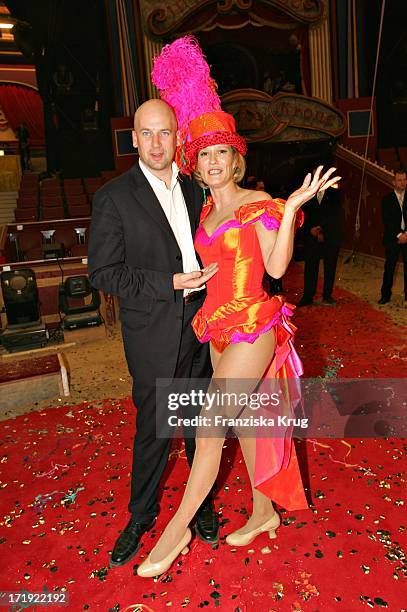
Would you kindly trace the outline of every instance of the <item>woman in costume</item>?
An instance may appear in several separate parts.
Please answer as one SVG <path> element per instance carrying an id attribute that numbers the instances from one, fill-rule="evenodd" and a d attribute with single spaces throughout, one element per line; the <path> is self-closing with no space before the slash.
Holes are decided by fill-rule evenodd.
<path id="1" fill-rule="evenodd" d="M 222 111 L 214 82 L 209 76 L 209 68 L 195 39 L 188 35 L 165 47 L 154 63 L 153 80 L 163 99 L 176 111 L 181 142 L 177 161 L 184 173 L 194 172 L 195 178 L 211 192 L 203 207 L 200 224 L 195 236 L 195 247 L 205 267 L 214 261 L 219 264 L 218 272 L 208 282 L 205 302 L 193 321 L 194 331 L 201 342 L 209 341 L 213 370 L 213 380 L 238 381 L 239 391 L 251 394 L 263 378 L 294 379 L 302 374 L 302 366 L 292 344 L 295 328 L 289 321 L 293 308 L 280 296 L 269 297 L 261 285 L 265 269 L 273 278 L 280 278 L 285 272 L 292 257 L 295 228 L 301 224 L 303 215 L 300 207 L 320 190 L 336 185 L 339 177 L 332 178 L 334 168 L 323 174 L 321 166 L 313 176 L 307 175 L 302 186 L 284 202 L 265 193 L 241 188 L 238 184 L 244 176 L 246 143 L 236 131 L 233 117 Z M 260 533 L 267 532 L 272 539 L 281 522 L 271 500 L 290 510 L 307 509 L 295 450 L 290 435 L 275 438 L 238 436 L 252 487 L 253 513 L 246 524 L 226 538 L 227 543 L 236 546 L 248 545 Z M 218 473 L 226 430 L 207 438 L 203 430 L 197 433 L 195 457 L 184 495 L 179 508 L 148 557 L 137 569 L 138 576 L 150 577 L 165 573 L 180 553 L 186 553 L 191 536 L 189 526 L 200 504 L 211 489 Z"/>

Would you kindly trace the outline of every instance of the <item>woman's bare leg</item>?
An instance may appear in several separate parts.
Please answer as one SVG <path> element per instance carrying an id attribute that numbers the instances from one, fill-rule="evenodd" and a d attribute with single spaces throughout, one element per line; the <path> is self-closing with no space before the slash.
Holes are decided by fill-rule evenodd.
<path id="1" fill-rule="evenodd" d="M 182 501 L 175 515 L 168 524 L 150 556 L 152 562 L 160 561 L 168 555 L 182 539 L 188 526 L 199 507 L 211 489 L 214 483 L 219 470 L 224 438 L 215 437 L 209 438 L 197 437 L 195 454 L 191 471 Z M 213 379 L 237 379 L 240 392 L 250 393 L 254 390 L 274 355 L 274 331 L 272 330 L 258 337 L 254 344 L 242 343 L 229 345 L 222 354 L 211 351 L 214 368 Z"/>
<path id="2" fill-rule="evenodd" d="M 248 473 L 250 478 L 252 490 L 253 504 L 252 515 L 244 526 L 238 529 L 239 534 L 244 534 L 255 529 L 264 523 L 274 515 L 275 511 L 272 503 L 270 499 L 259 491 L 254 486 L 254 476 L 256 449 L 256 439 L 241 437 L 239 440 Z"/>
<path id="3" fill-rule="evenodd" d="M 253 501 L 253 507 L 251 516 L 245 525 L 237 531 L 243 534 L 249 532 L 261 525 L 271 518 L 275 512 L 273 505 L 270 499 L 259 491 L 254 486 L 254 479 L 256 448 L 256 439 L 242 436 L 239 436 L 239 442 L 242 452 L 251 484 Z M 216 374 L 218 378 L 226 378 L 224 369 L 225 365 L 223 361 L 219 368 L 216 369 Z M 271 360 L 274 353 L 274 341 L 273 347 L 265 366 L 259 378 L 263 375 Z M 250 374 L 245 374 L 245 378 L 250 378 Z M 245 364 L 241 365 L 246 369 Z"/>

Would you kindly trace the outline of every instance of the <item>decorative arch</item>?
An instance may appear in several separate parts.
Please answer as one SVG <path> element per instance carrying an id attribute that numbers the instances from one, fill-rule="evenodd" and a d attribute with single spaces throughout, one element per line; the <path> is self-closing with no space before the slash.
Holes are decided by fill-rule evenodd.
<path id="1" fill-rule="evenodd" d="M 294 66 L 297 77 L 293 87 L 287 91 L 308 95 L 315 95 L 331 102 L 332 98 L 331 83 L 331 69 L 329 44 L 329 9 L 327 0 L 167 0 L 165 4 L 158 0 L 141 0 L 140 5 L 145 37 L 146 81 L 148 85 L 154 55 L 159 51 L 161 45 L 188 33 L 195 33 L 209 58 L 209 47 L 221 41 L 236 43 L 244 29 L 244 43 L 248 46 L 248 38 L 252 37 L 258 47 L 255 56 L 260 76 L 249 86 L 269 92 L 277 90 L 271 82 L 274 77 L 285 78 L 288 69 L 292 76 Z M 283 50 L 277 50 L 277 60 L 273 46 L 273 41 L 284 38 Z M 286 41 L 295 36 L 297 40 L 297 46 L 291 47 Z M 265 65 L 268 61 L 267 54 L 271 56 L 272 71 Z M 320 59 L 323 55 L 326 63 L 321 71 Z M 239 89 L 246 86 L 241 82 Z M 271 27 L 274 34 L 270 38 Z M 292 84 L 292 79 L 285 79 Z"/>
<path id="2" fill-rule="evenodd" d="M 325 12 L 325 0 L 167 0 L 165 7 L 160 0 L 142 0 L 142 13 L 145 27 L 148 35 L 152 37 L 167 38 L 182 35 L 188 32 L 212 29 L 216 27 L 225 29 L 240 28 L 250 24 L 277 27 L 283 23 L 288 23 L 292 26 L 299 23 L 309 25 L 318 23 L 323 17 Z"/>

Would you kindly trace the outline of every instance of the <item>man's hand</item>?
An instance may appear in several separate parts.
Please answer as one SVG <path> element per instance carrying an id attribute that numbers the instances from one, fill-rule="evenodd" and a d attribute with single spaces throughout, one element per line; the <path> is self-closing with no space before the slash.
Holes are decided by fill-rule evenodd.
<path id="1" fill-rule="evenodd" d="M 404 232 L 399 236 L 398 241 L 401 244 L 406 244 L 407 242 L 407 232 Z"/>
<path id="2" fill-rule="evenodd" d="M 173 279 L 173 285 L 175 290 L 192 289 L 200 288 L 203 285 L 218 271 L 218 263 L 213 263 L 200 271 L 193 272 L 187 273 L 178 273 L 174 274 Z"/>

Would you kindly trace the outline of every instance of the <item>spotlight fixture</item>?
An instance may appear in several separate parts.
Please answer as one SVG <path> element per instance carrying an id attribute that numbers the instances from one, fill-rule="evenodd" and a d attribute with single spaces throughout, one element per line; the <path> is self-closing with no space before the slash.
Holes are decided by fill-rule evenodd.
<path id="1" fill-rule="evenodd" d="M 62 325 L 63 329 L 74 330 L 72 329 L 94 326 L 98 326 L 103 322 L 99 311 L 100 303 L 100 296 L 98 291 L 91 286 L 88 277 L 83 275 L 67 278 L 64 283 L 59 286 L 59 310 L 62 315 Z M 84 301 L 91 295 L 90 304 Z"/>
<path id="2" fill-rule="evenodd" d="M 17 270 L 5 271 L 1 273 L 1 286 L 8 325 L 1 335 L 1 342 L 8 352 L 15 352 L 47 345 L 49 334 L 41 320 L 37 286 L 34 271 L 30 269 L 21 269 Z"/>
<path id="3" fill-rule="evenodd" d="M 37 286 L 34 272 L 30 269 L 22 269 L 18 270 L 6 271 L 1 273 L 1 284 L 4 304 L 6 312 L 9 328 L 15 327 L 35 325 L 39 323 L 40 317 Z"/>

